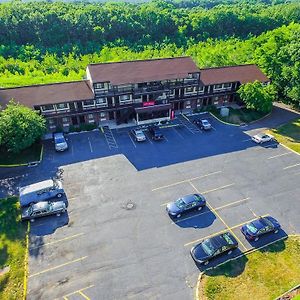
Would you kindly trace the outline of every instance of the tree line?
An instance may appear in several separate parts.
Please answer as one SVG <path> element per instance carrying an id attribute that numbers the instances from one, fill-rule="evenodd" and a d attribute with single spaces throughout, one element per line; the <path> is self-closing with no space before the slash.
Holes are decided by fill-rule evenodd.
<path id="1" fill-rule="evenodd" d="M 72 52 L 79 54 L 92 53 L 107 45 L 111 47 L 126 46 L 136 51 L 147 45 L 152 45 L 164 43 L 174 43 L 178 47 L 185 46 L 209 39 L 226 39 L 233 36 L 244 39 L 248 38 L 290 23 L 300 21 L 300 2 L 285 3 L 266 1 L 233 1 L 225 0 L 211 1 L 207 0 L 181 1 L 154 0 L 154 1 L 140 4 L 122 3 L 97 3 L 35 2 L 26 2 L 16 1 L 0 4 L 0 55 L 6 57 L 17 57 L 19 54 L 31 58 L 40 58 L 46 51 L 60 55 Z M 30 52 L 25 45 L 32 45 L 40 51 Z"/>

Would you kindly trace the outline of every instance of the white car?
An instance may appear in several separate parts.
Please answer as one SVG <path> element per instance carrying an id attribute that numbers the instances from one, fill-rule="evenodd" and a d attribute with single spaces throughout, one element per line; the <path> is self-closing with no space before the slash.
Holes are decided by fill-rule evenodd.
<path id="1" fill-rule="evenodd" d="M 260 133 L 252 137 L 252 140 L 257 143 L 262 144 L 260 143 L 268 142 L 274 140 L 274 137 L 272 135 L 263 133 Z"/>
<path id="2" fill-rule="evenodd" d="M 135 139 L 135 141 L 140 142 L 140 141 L 144 141 L 146 140 L 146 136 L 145 135 L 141 129 L 134 129 L 133 128 L 132 133 Z"/>
<path id="3" fill-rule="evenodd" d="M 64 151 L 68 149 L 68 145 L 65 138 L 63 133 L 54 133 L 53 138 L 54 138 L 55 148 L 56 151 L 60 152 Z"/>

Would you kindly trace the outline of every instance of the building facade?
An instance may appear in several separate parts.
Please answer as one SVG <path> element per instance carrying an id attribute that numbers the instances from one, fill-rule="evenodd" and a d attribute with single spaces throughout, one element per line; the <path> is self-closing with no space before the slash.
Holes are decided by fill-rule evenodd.
<path id="1" fill-rule="evenodd" d="M 116 125 L 133 121 L 138 125 L 161 120 L 168 120 L 174 117 L 175 113 L 211 105 L 221 106 L 237 101 L 236 91 L 241 84 L 257 80 L 267 85 L 270 81 L 256 65 L 245 65 L 203 69 L 199 69 L 190 57 L 173 58 L 130 61 L 124 62 L 91 64 L 87 66 L 85 80 L 79 81 L 12 88 L 0 89 L 0 104 L 4 107 L 12 99 L 22 104 L 37 110 L 46 118 L 49 131 L 54 131 L 58 128 L 68 131 L 71 126 L 78 126 L 82 124 L 92 124 L 99 125 L 114 122 Z"/>

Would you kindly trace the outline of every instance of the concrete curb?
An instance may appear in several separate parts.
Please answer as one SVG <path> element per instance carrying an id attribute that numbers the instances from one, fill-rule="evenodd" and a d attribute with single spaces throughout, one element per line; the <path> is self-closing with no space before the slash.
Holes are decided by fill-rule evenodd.
<path id="1" fill-rule="evenodd" d="M 41 149 L 39 161 L 34 161 L 26 163 L 18 164 L 4 165 L 0 165 L 0 168 L 8 168 L 24 166 L 32 167 L 37 165 L 42 162 L 43 157 L 43 154 L 44 148 L 42 143 Z"/>
<path id="2" fill-rule="evenodd" d="M 299 288 L 300 288 L 300 284 L 299 284 L 295 286 L 289 290 L 285 292 L 281 295 L 274 300 L 278 300 L 283 297 L 287 294 Z"/>
<path id="3" fill-rule="evenodd" d="M 220 119 L 213 114 L 214 113 L 209 112 L 210 115 L 220 122 L 224 124 L 232 126 L 236 126 L 238 127 L 241 125 L 239 124 L 235 124 L 226 122 Z"/>
<path id="4" fill-rule="evenodd" d="M 29 236 L 30 226 L 30 222 L 28 222 L 26 236 L 26 249 L 24 261 L 24 274 L 23 291 L 23 300 L 26 300 L 27 296 L 27 290 L 28 272 L 28 264 L 29 246 Z"/>

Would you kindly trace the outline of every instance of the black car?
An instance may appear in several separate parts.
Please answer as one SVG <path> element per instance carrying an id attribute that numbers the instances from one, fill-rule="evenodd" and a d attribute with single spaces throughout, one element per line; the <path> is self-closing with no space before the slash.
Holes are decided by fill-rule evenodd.
<path id="1" fill-rule="evenodd" d="M 170 216 L 179 218 L 182 214 L 191 210 L 200 210 L 206 205 L 206 201 L 204 197 L 202 195 L 198 194 L 190 194 L 192 195 L 187 195 L 183 197 L 178 199 L 175 201 L 167 204 L 166 209 L 168 213 Z"/>
<path id="2" fill-rule="evenodd" d="M 148 129 L 149 132 L 152 139 L 155 140 L 162 140 L 164 137 L 159 127 L 157 126 L 150 126 Z"/>
<path id="3" fill-rule="evenodd" d="M 196 263 L 207 265 L 211 259 L 219 255 L 226 253 L 229 255 L 233 252 L 232 251 L 238 247 L 238 243 L 231 233 L 226 232 L 216 236 L 206 239 L 192 248 L 190 252 L 192 257 Z"/>
<path id="4" fill-rule="evenodd" d="M 280 225 L 275 219 L 269 216 L 265 217 L 261 217 L 258 219 L 246 224 L 245 225 L 241 227 L 241 232 L 243 233 L 247 240 L 252 241 L 257 241 L 260 237 L 261 236 L 268 233 L 278 233 L 281 226 Z"/>

